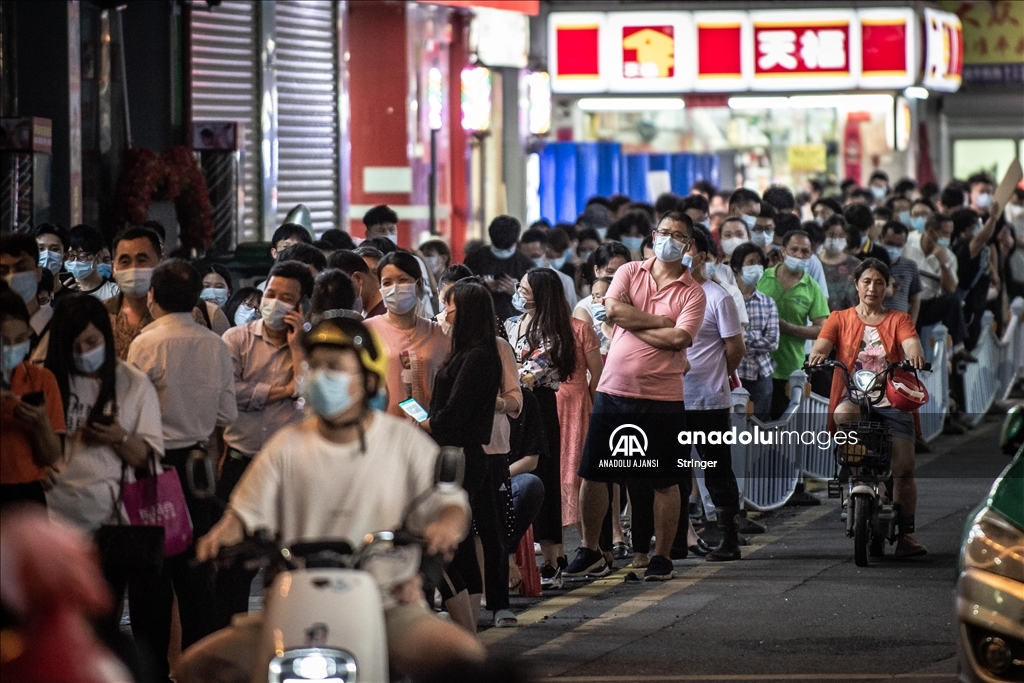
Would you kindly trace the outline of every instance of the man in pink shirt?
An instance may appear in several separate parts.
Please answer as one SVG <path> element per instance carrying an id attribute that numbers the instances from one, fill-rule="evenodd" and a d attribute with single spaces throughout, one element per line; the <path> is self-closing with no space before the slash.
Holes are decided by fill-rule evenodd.
<path id="1" fill-rule="evenodd" d="M 569 577 L 607 572 L 607 559 L 598 547 L 601 529 L 609 504 L 607 482 L 636 478 L 654 489 L 654 527 L 657 545 L 644 574 L 644 580 L 667 580 L 675 576 L 669 557 L 680 511 L 679 481 L 690 481 L 690 467 L 680 467 L 678 460 L 689 458 L 689 448 L 678 445 L 677 434 L 685 428 L 683 376 L 688 367 L 685 350 L 696 337 L 704 318 L 705 294 L 682 260 L 693 238 L 693 220 L 686 214 L 675 212 L 664 215 L 653 235 L 655 258 L 622 266 L 617 272 L 605 298 L 607 321 L 615 325 L 609 356 L 595 396 L 594 407 L 579 472 L 584 481 L 580 492 L 583 544 L 563 575 Z"/>

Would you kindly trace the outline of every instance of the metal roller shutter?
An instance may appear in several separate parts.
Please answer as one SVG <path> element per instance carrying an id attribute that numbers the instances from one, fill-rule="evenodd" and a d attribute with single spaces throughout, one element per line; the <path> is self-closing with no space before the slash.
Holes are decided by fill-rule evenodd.
<path id="1" fill-rule="evenodd" d="M 278 223 L 297 203 L 308 205 L 312 215 L 314 229 L 318 234 L 326 229 L 340 227 L 338 128 L 338 40 L 336 4 L 333 0 L 278 0 L 275 11 L 276 35 L 276 77 L 278 97 Z"/>
<path id="2" fill-rule="evenodd" d="M 192 120 L 237 120 L 245 123 L 245 137 L 242 155 L 242 186 L 244 193 L 242 224 L 238 242 L 260 241 L 263 237 L 260 221 L 260 143 L 259 106 L 260 96 L 257 6 L 252 0 L 225 0 L 212 11 L 206 10 L 202 4 L 195 3 L 188 29 L 191 36 Z"/>

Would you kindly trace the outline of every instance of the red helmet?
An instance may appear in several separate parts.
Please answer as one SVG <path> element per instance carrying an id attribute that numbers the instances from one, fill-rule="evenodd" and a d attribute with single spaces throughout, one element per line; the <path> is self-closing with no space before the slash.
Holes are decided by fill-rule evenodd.
<path id="1" fill-rule="evenodd" d="M 926 404 L 930 398 L 925 386 L 915 373 L 899 369 L 890 374 L 886 388 L 886 397 L 893 408 L 905 413 L 913 412 Z"/>

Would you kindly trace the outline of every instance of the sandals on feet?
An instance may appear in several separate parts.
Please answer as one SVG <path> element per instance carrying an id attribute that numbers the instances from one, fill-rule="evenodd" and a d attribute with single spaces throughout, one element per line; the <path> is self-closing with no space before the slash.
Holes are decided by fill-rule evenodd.
<path id="1" fill-rule="evenodd" d="M 494 613 L 493 626 L 496 628 L 512 628 L 518 626 L 518 621 L 515 615 L 510 610 L 499 610 Z"/>

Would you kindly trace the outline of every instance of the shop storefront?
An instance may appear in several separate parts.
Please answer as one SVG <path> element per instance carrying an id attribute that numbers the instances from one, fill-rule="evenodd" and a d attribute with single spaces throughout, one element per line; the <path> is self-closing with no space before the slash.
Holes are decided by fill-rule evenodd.
<path id="1" fill-rule="evenodd" d="M 774 182 L 798 188 L 812 178 L 834 183 L 849 177 L 864 183 L 876 168 L 893 176 L 918 175 L 918 124 L 923 113 L 922 101 L 933 93 L 956 92 L 961 81 L 963 42 L 959 19 L 951 13 L 904 8 L 837 9 L 833 7 L 817 9 L 687 12 L 553 12 L 547 17 L 548 63 L 555 99 L 555 133 L 558 141 L 617 143 L 621 167 L 618 190 L 638 199 L 650 200 L 644 191 L 665 186 L 661 183 L 645 183 L 629 176 L 631 169 L 644 168 L 630 157 L 648 155 L 651 170 L 668 171 L 671 190 L 704 177 L 725 188 L 743 186 L 761 191 Z M 674 170 L 692 168 L 675 160 L 680 155 L 695 155 L 698 162 L 683 183 Z M 718 158 L 700 171 L 703 154 Z"/>

